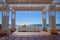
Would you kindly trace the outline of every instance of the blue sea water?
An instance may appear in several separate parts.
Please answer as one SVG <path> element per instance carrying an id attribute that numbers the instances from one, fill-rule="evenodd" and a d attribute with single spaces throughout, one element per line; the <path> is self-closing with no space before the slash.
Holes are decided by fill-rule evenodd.
<path id="1" fill-rule="evenodd" d="M 42 28 L 42 24 L 30 24 L 30 26 L 36 26 L 40 28 Z M 46 23 L 46 28 L 49 29 L 50 28 L 48 23 L 47 25 Z M 57 27 L 60 27 L 60 24 L 56 24 Z M 16 25 L 17 30 L 18 28 L 18 27 L 21 25 Z M 11 28 L 11 25 L 9 25 L 9 28 Z"/>

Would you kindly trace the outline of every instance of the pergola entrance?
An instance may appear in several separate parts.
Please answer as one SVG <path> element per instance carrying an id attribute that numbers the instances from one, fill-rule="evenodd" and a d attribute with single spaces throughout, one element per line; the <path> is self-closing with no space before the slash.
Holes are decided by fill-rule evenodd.
<path id="1" fill-rule="evenodd" d="M 19 1 L 15 0 L 14 1 L 12 0 L 6 0 L 6 2 L 2 3 L 0 3 L 2 6 L 0 9 L 1 12 L 2 10 L 2 30 L 8 30 L 8 26 L 9 20 L 8 22 L 9 18 L 9 11 L 12 11 L 12 28 L 15 28 L 15 21 L 16 17 L 15 19 L 16 15 L 16 11 L 42 11 L 43 13 L 42 12 L 43 18 L 42 17 L 43 21 L 43 29 L 46 29 L 46 13 L 47 11 L 45 6 L 12 6 L 10 5 L 17 4 L 48 4 L 49 6 L 48 10 L 49 14 L 49 24 L 51 28 L 52 31 L 50 32 L 54 31 L 52 32 L 56 32 L 56 22 L 55 18 L 56 14 L 55 11 L 60 11 L 60 8 L 57 8 L 55 4 L 51 2 L 54 0 L 45 0 L 47 1 L 42 0 L 38 0 L 34 1 L 35 0 L 31 0 L 27 1 L 29 0 L 21 1 L 23 0 L 17 0 Z"/>
<path id="2" fill-rule="evenodd" d="M 19 6 L 19 7 L 12 7 L 9 11 L 11 10 L 12 13 L 12 28 L 15 28 L 15 23 L 16 21 L 15 20 L 16 20 L 16 11 L 42 11 L 43 12 L 43 18 L 45 18 L 46 19 L 46 10 L 45 10 L 45 7 L 42 6 Z M 2 13 L 2 16 L 4 16 L 4 15 L 7 16 L 8 15 L 9 16 L 9 14 L 6 13 Z M 5 12 L 7 12 L 7 10 L 5 10 L 4 8 L 1 8 L 3 10 L 3 12 L 5 11 Z M 4 25 L 6 25 L 6 27 L 8 26 L 5 24 Z M 12 8 L 14 8 L 12 9 Z M 8 20 L 6 19 L 6 20 Z M 46 20 L 45 21 L 46 22 Z M 44 10 L 43 10 L 44 9 Z M 45 23 L 46 24 L 46 23 Z M 46 25 L 45 26 L 46 26 Z"/>

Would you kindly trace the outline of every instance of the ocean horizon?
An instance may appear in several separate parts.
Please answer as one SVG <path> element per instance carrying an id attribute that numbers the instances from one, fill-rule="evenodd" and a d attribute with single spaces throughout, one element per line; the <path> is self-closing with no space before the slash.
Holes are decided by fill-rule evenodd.
<path id="1" fill-rule="evenodd" d="M 42 28 L 42 24 L 32 24 L 28 25 L 25 26 L 29 27 L 35 27 L 36 26 L 41 29 Z M 46 28 L 49 29 L 50 28 L 48 23 L 47 25 L 46 23 Z M 56 24 L 56 27 L 60 27 L 60 24 Z M 20 25 L 16 25 L 17 30 L 19 26 L 20 27 L 22 26 Z M 11 25 L 9 25 L 9 28 L 11 28 Z"/>

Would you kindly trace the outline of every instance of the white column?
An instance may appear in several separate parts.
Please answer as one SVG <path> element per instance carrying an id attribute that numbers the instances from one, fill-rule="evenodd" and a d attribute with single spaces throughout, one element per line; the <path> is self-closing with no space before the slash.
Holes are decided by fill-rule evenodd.
<path id="1" fill-rule="evenodd" d="M 2 14 L 2 26 L 1 30 L 8 30 L 9 22 L 9 11 L 3 11 Z M 7 14 L 8 14 L 8 15 L 7 16 Z"/>
<path id="2" fill-rule="evenodd" d="M 5 0 L 4 1 L 2 5 L 2 29 L 0 30 L 8 30 L 9 22 L 9 9 L 7 3 L 6 4 Z"/>
<path id="3" fill-rule="evenodd" d="M 46 31 L 47 31 L 46 24 L 46 10 L 43 10 L 42 16 L 42 20 L 43 20 L 42 22 L 43 24 L 42 23 L 43 29 L 41 30 Z"/>
<path id="4" fill-rule="evenodd" d="M 49 22 L 50 30 L 51 34 L 56 35 L 57 34 L 56 27 L 56 18 L 55 7 L 54 5 L 51 5 L 51 10 L 49 12 Z"/>
<path id="5" fill-rule="evenodd" d="M 16 15 L 15 11 L 12 11 L 12 28 L 15 28 L 16 24 L 15 23 Z"/>
<path id="6" fill-rule="evenodd" d="M 56 30 L 56 13 L 52 11 L 49 13 L 49 25 L 51 29 L 52 30 Z"/>

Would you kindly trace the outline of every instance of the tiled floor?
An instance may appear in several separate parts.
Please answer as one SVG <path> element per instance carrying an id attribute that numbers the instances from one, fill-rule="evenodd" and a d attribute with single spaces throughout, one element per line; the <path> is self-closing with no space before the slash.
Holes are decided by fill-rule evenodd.
<path id="1" fill-rule="evenodd" d="M 41 34 L 39 35 L 39 33 L 38 32 L 35 33 L 35 32 L 32 33 L 32 32 L 29 34 L 29 32 L 27 32 L 27 34 L 25 32 L 20 32 L 20 35 L 17 35 L 15 34 L 16 32 L 14 33 L 11 36 L 9 36 L 9 38 L 7 40 L 60 40 L 60 34 L 57 35 L 48 35 L 48 34 L 41 35 Z M 21 33 L 23 33 L 21 34 Z M 46 33 L 46 32 L 45 33 Z M 19 34 L 19 33 L 18 33 Z M 23 35 L 22 35 L 23 34 Z M 36 34 L 36 35 L 35 35 Z"/>
<path id="2" fill-rule="evenodd" d="M 60 36 L 41 36 L 43 37 L 39 36 L 34 36 L 36 37 L 33 36 L 31 37 L 10 37 L 6 40 L 60 40 Z"/>

